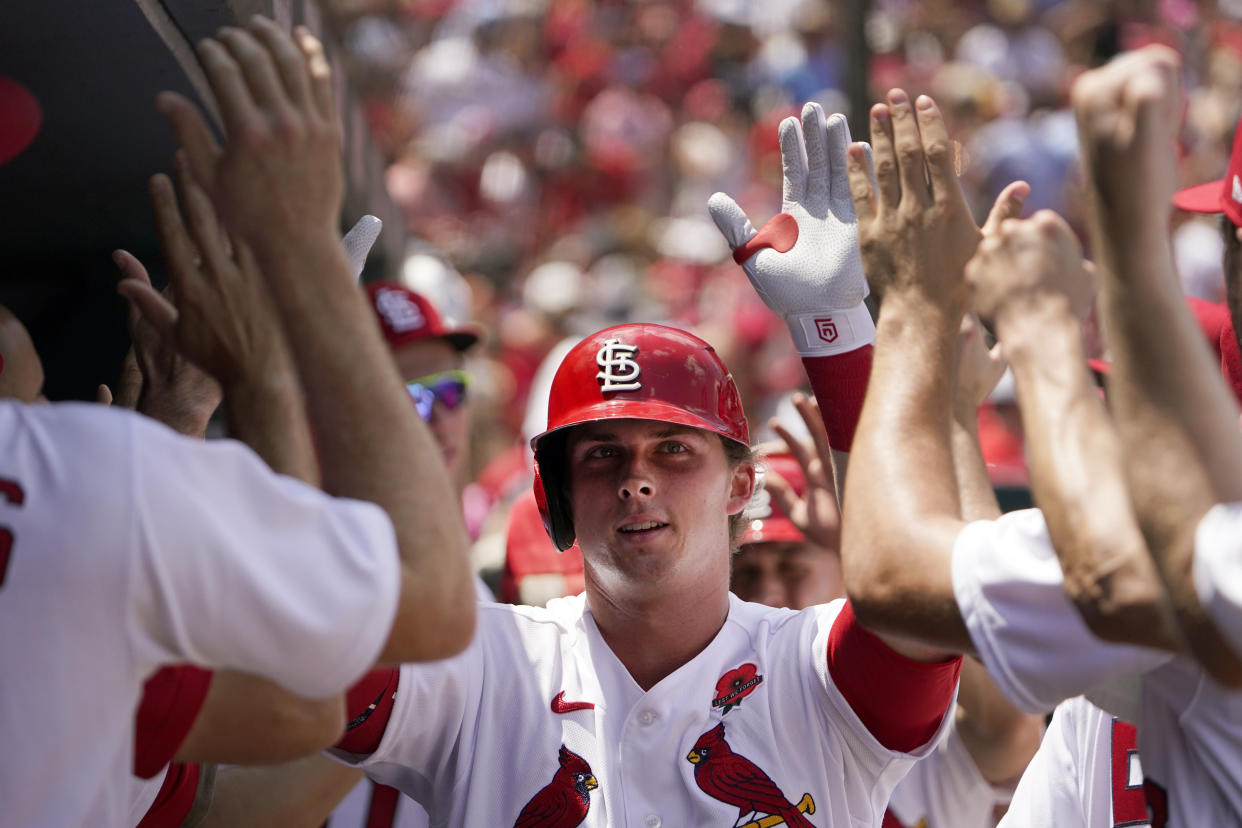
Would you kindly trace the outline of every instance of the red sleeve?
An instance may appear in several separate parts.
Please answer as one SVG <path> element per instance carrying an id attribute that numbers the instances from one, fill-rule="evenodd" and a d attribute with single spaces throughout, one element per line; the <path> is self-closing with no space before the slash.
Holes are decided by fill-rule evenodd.
<path id="1" fill-rule="evenodd" d="M 865 395 L 872 362 L 873 344 L 846 353 L 823 357 L 803 357 L 802 362 L 821 412 L 831 447 L 837 451 L 850 452 Z"/>
<path id="2" fill-rule="evenodd" d="M 189 814 L 196 797 L 200 775 L 200 766 L 196 764 L 171 763 L 168 767 L 163 784 L 150 808 L 139 823 L 137 828 L 178 828 Z"/>
<path id="3" fill-rule="evenodd" d="M 363 755 L 374 753 L 378 749 L 391 714 L 399 680 L 399 670 L 396 666 L 373 669 L 346 692 L 346 714 L 348 718 L 345 733 L 335 747 L 352 754 Z"/>
<path id="4" fill-rule="evenodd" d="M 171 761 L 202 708 L 213 674 L 209 671 L 188 665 L 162 668 L 147 680 L 135 718 L 134 774 L 142 778 L 151 778 Z"/>
<path id="5" fill-rule="evenodd" d="M 847 601 L 834 622 L 829 635 L 827 654 L 828 669 L 834 683 L 870 732 L 885 747 L 893 751 L 910 752 L 925 744 L 934 736 L 953 697 L 961 667 L 960 655 L 939 663 L 927 663 L 908 658 L 896 652 L 857 622 L 851 604 Z"/>

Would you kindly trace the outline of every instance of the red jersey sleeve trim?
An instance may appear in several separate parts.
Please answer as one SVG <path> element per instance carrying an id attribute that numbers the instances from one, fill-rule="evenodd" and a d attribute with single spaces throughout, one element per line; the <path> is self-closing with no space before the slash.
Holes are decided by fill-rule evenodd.
<path id="1" fill-rule="evenodd" d="M 348 719 L 345 734 L 335 746 L 339 749 L 355 755 L 370 755 L 378 749 L 392 712 L 395 696 L 399 682 L 399 669 L 395 667 L 377 668 L 367 674 L 346 692 L 346 714 Z"/>
<path id="2" fill-rule="evenodd" d="M 200 712 L 209 688 L 212 676 L 211 671 L 188 665 L 178 665 L 161 669 L 147 680 L 135 718 L 134 774 L 142 778 L 151 778 L 170 762 Z"/>
<path id="3" fill-rule="evenodd" d="M 200 766 L 196 764 L 173 763 L 169 765 L 163 783 L 153 803 L 136 828 L 177 828 L 181 826 L 193 806 L 197 793 L 200 775 Z"/>
<path id="4" fill-rule="evenodd" d="M 832 449 L 846 452 L 850 451 L 864 400 L 870 373 L 874 346 L 869 344 L 860 348 L 838 355 L 819 357 L 803 357 L 802 362 L 813 392 L 818 403 Z"/>
<path id="5" fill-rule="evenodd" d="M 934 736 L 953 697 L 961 667 L 961 656 L 938 663 L 927 663 L 908 658 L 891 649 L 881 639 L 857 623 L 851 604 L 847 601 L 835 620 L 828 639 L 827 660 L 828 669 L 834 683 L 871 734 L 888 750 L 911 752 L 925 744 Z"/>

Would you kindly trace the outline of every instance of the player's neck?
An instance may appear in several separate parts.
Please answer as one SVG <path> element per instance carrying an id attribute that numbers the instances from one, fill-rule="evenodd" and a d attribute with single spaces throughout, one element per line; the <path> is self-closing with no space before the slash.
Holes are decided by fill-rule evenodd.
<path id="1" fill-rule="evenodd" d="M 715 637 L 727 618 L 729 606 L 727 590 L 703 590 L 685 595 L 665 594 L 648 602 L 621 601 L 594 586 L 588 578 L 586 586 L 589 607 L 604 640 L 638 685 L 646 691 L 698 655 Z"/>

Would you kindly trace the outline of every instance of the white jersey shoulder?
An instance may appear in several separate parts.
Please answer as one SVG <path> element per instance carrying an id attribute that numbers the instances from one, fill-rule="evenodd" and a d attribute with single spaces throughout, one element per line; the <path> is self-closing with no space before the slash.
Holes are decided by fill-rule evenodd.
<path id="1" fill-rule="evenodd" d="M 1210 680 L 1194 661 L 1153 650 L 1103 642 L 1092 635 L 1063 591 L 1061 571 L 1040 513 L 1031 510 L 968 525 L 959 535 L 953 554 L 953 579 L 959 607 L 980 656 L 998 687 L 1016 706 L 1037 713 L 1073 696 L 1086 695 L 1137 726 L 1137 742 L 1143 757 L 1144 787 L 1153 812 L 1168 813 L 1171 825 L 1234 825 L 1242 811 L 1242 745 L 1242 693 L 1228 692 Z"/>
<path id="2" fill-rule="evenodd" d="M 271 474 L 251 452 L 237 445 L 189 440 L 139 416 L 98 406 L 0 404 L 0 671 L 0 730 L 23 749 L 0 760 L 0 797 L 7 822 L 18 825 L 117 825 L 125 821 L 130 801 L 134 714 L 145 678 L 163 663 L 186 661 L 262 674 L 310 697 L 340 691 L 370 664 L 385 639 L 395 610 L 397 574 L 392 526 L 375 506 L 332 500 L 308 487 Z"/>
<path id="3" fill-rule="evenodd" d="M 954 719 L 946 735 L 931 754 L 917 762 L 906 776 L 897 784 L 888 807 L 889 817 L 905 828 L 995 828 L 994 808 L 1009 802 L 1013 789 L 993 785 L 984 779 L 962 740 Z"/>
<path id="4" fill-rule="evenodd" d="M 1199 598 L 1218 630 L 1237 654 L 1242 655 L 1242 503 L 1217 504 L 1202 518 L 1196 531 L 1193 570 L 1194 581 Z"/>
<path id="5" fill-rule="evenodd" d="M 895 754 L 876 742 L 832 682 L 827 670 L 827 638 L 843 602 L 796 612 L 760 607 L 731 598 L 729 618 L 717 636 L 697 657 L 644 693 L 604 642 L 582 596 L 552 601 L 546 609 L 501 605 L 481 606 L 476 639 L 462 656 L 432 665 L 403 665 L 391 719 L 376 754 L 361 761 L 368 774 L 409 794 L 427 807 L 432 824 L 454 826 L 537 824 L 524 822 L 545 808 L 567 808 L 565 825 L 731 825 L 750 812 L 754 821 L 777 815 L 793 828 L 878 824 L 894 785 L 940 736 L 914 754 Z"/>

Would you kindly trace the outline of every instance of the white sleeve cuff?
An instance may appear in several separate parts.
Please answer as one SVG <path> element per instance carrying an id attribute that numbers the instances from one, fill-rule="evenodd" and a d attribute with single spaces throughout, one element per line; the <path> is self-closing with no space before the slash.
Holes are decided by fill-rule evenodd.
<path id="1" fill-rule="evenodd" d="M 797 351 L 802 357 L 815 357 L 830 356 L 845 353 L 873 343 L 875 339 L 875 327 L 869 311 L 863 302 L 850 309 L 826 309 L 786 315 L 786 320 Z"/>
<path id="2" fill-rule="evenodd" d="M 1198 598 L 1219 632 L 1230 645 L 1236 654 L 1242 655 L 1242 531 L 1242 503 L 1217 504 L 1203 516 L 1196 530 L 1192 574 Z"/>

